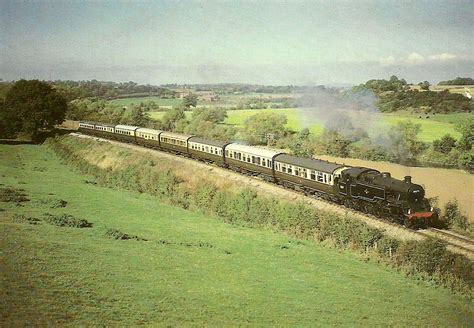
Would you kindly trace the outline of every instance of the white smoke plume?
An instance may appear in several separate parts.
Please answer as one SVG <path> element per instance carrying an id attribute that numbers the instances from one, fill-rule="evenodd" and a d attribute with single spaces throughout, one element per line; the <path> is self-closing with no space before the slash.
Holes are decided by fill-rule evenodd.
<path id="1" fill-rule="evenodd" d="M 358 92 L 354 92 L 347 90 L 328 88 L 321 86 L 316 87 L 309 87 L 298 97 L 298 110 L 299 118 L 303 127 L 310 127 L 316 124 L 322 125 L 327 130 L 332 130 L 336 131 L 352 141 L 357 141 L 361 139 L 368 140 L 373 146 L 380 146 L 403 161 L 407 156 L 406 146 L 401 135 L 397 134 L 385 120 L 376 105 L 377 97 L 371 90 L 365 90 Z"/>
<path id="2" fill-rule="evenodd" d="M 322 124 L 325 129 L 337 131 L 346 137 L 352 140 L 356 140 L 365 135 L 373 135 L 374 130 L 378 129 L 381 121 L 380 113 L 375 104 L 376 98 L 374 94 L 369 90 L 355 93 L 338 89 L 326 88 L 322 86 L 307 88 L 303 94 L 298 98 L 298 111 L 300 120 L 303 127 L 309 127 L 318 124 Z"/>

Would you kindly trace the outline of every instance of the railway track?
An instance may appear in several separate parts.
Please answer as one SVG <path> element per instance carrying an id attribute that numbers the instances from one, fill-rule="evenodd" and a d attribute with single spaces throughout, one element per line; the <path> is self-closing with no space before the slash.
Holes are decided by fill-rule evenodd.
<path id="1" fill-rule="evenodd" d="M 470 259 L 474 254 L 474 241 L 469 238 L 450 231 L 434 228 L 430 228 L 417 232 L 425 236 L 437 238 L 444 241 L 449 245 L 456 248 L 463 250 L 466 254 L 470 254 Z"/>
<path id="2" fill-rule="evenodd" d="M 463 254 L 474 262 L 474 241 L 464 236 L 445 230 L 430 228 L 422 230 L 414 230 L 382 218 L 376 217 L 375 215 L 367 213 L 335 203 L 320 197 L 274 183 L 269 182 L 260 177 L 248 174 L 240 173 L 260 183 L 267 184 L 271 186 L 285 191 L 289 191 L 296 194 L 301 197 L 306 197 L 307 200 L 321 202 L 333 208 L 337 209 L 341 212 L 376 221 L 383 225 L 385 230 L 389 227 L 396 230 L 401 230 L 408 234 L 414 235 L 418 237 L 412 239 L 420 240 L 427 237 L 436 238 L 444 241 L 448 244 L 448 248 L 454 252 Z M 74 132 L 72 135 L 106 141 L 130 147 L 137 147 L 179 157 L 183 159 L 195 161 L 204 165 L 209 165 L 209 163 L 187 156 L 181 154 L 168 152 L 148 147 L 144 147 L 140 145 L 102 138 Z M 211 166 L 239 174 L 239 172 L 213 164 Z M 380 225 L 376 227 L 380 229 Z"/>

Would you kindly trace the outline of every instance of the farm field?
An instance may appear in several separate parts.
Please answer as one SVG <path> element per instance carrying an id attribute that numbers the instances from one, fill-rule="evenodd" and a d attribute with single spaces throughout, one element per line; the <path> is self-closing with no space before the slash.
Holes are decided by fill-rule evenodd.
<path id="1" fill-rule="evenodd" d="M 163 107 L 166 108 L 170 108 L 174 106 L 179 105 L 182 101 L 182 99 L 170 98 L 165 98 L 155 97 L 151 96 L 153 97 L 143 97 L 129 98 L 115 99 L 110 101 L 110 104 L 111 103 L 122 106 L 129 106 L 133 104 L 138 104 L 142 102 L 153 101 L 158 105 Z"/>
<path id="2" fill-rule="evenodd" d="M 438 114 L 426 119 L 426 115 L 422 116 L 408 113 L 394 114 L 390 113 L 378 114 L 378 116 L 369 128 L 369 133 L 375 135 L 386 132 L 387 128 L 396 124 L 401 121 L 409 120 L 417 124 L 421 124 L 421 131 L 419 135 L 420 140 L 426 142 L 431 142 L 442 137 L 446 134 L 450 134 L 456 138 L 460 138 L 460 133 L 455 130 L 455 124 L 461 121 L 469 116 L 474 114 L 465 113 L 447 114 Z M 280 113 L 286 115 L 288 120 L 287 127 L 292 130 L 297 131 L 301 130 L 304 126 L 301 121 L 298 114 L 298 109 L 294 108 L 289 108 L 285 109 L 260 109 L 238 110 L 227 110 L 228 117 L 224 123 L 241 126 L 248 117 L 263 112 L 271 112 Z M 323 130 L 323 126 L 316 124 L 310 127 L 311 132 L 318 136 Z M 164 112 L 150 112 L 151 118 L 158 119 L 163 118 Z M 190 117 L 191 112 L 186 112 L 187 117 Z M 364 125 L 364 120 L 359 124 Z M 361 120 L 366 119 L 362 116 Z"/>
<path id="3" fill-rule="evenodd" d="M 444 90 L 447 89 L 452 93 L 457 93 L 465 95 L 466 91 L 468 92 L 472 95 L 474 95 L 474 86 L 472 85 L 433 85 L 429 87 L 431 91 L 439 92 Z M 410 89 L 415 90 L 421 90 L 420 86 L 416 85 L 412 85 L 411 87 L 410 85 Z"/>
<path id="4" fill-rule="evenodd" d="M 342 252 L 311 243 L 290 238 L 281 234 L 225 224 L 213 218 L 159 203 L 155 198 L 142 194 L 103 188 L 90 183 L 89 177 L 72 172 L 44 147 L 27 145 L 17 146 L 0 145 L 0 187 L 9 186 L 24 189 L 30 199 L 21 206 L 10 203 L 0 203 L 1 255 L 1 289 L 0 315 L 5 326 L 42 325 L 70 325 L 77 326 L 106 325 L 233 325 L 242 324 L 253 325 L 316 326 L 320 325 L 359 326 L 468 326 L 474 321 L 474 314 L 469 300 L 428 284 L 408 279 L 403 275 L 375 262 L 365 262 L 349 252 Z M 39 216 L 46 211 L 53 214 L 66 213 L 85 219 L 94 225 L 89 228 L 58 227 L 41 222 L 35 225 L 13 222 L 12 214 Z M 147 240 L 110 240 L 104 234 L 110 227 Z M 61 199 L 67 201 L 66 207 L 52 209 L 40 200 Z"/>

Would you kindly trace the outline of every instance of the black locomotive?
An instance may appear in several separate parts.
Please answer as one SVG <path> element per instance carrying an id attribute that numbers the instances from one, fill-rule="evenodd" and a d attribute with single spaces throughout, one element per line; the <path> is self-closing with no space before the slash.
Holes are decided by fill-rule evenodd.
<path id="1" fill-rule="evenodd" d="M 133 143 L 144 146 L 181 154 L 232 169 L 241 173 L 259 176 L 266 180 L 335 202 L 360 211 L 382 217 L 409 227 L 423 227 L 432 225 L 436 213 L 425 197 L 424 189 L 420 185 L 412 183 L 410 176 L 406 176 L 403 181 L 392 178 L 389 172 L 382 172 L 369 168 L 348 166 L 316 159 L 302 158 L 284 153 L 280 151 L 247 146 L 234 143 L 226 143 L 200 138 L 195 136 L 124 125 L 114 125 L 92 122 L 80 122 L 79 131 L 97 136 Z"/>

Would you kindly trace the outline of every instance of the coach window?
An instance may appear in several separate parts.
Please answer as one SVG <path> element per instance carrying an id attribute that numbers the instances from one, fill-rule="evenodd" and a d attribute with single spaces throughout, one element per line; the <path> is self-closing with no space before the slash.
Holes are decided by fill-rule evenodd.
<path id="1" fill-rule="evenodd" d="M 327 174 L 324 174 L 324 183 L 327 183 Z"/>
<path id="2" fill-rule="evenodd" d="M 318 182 L 323 182 L 323 174 L 322 172 L 318 172 L 317 179 Z"/>
<path id="3" fill-rule="evenodd" d="M 207 145 L 205 148 L 206 153 L 207 152 L 209 152 L 209 147 Z"/>
<path id="4" fill-rule="evenodd" d="M 264 157 L 262 160 L 262 164 L 260 165 L 264 166 L 268 166 L 266 164 L 266 160 Z"/>
<path id="5" fill-rule="evenodd" d="M 316 180 L 316 175 L 315 171 L 311 170 L 310 173 L 310 177 L 312 180 Z"/>
<path id="6" fill-rule="evenodd" d="M 302 169 L 301 171 L 301 175 L 299 176 L 306 178 L 307 177 L 306 173 L 306 169 Z"/>
<path id="7" fill-rule="evenodd" d="M 282 172 L 286 173 L 287 171 L 286 165 L 284 164 L 282 164 Z"/>

